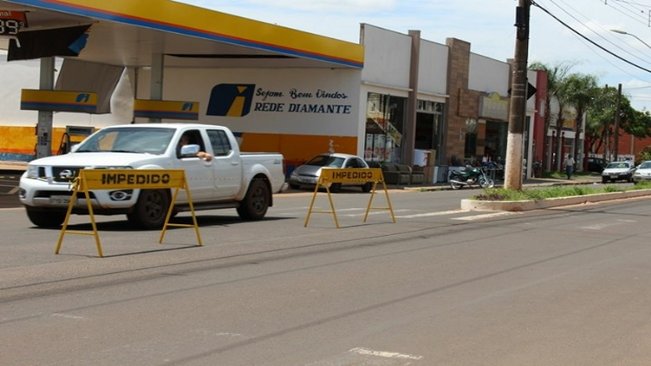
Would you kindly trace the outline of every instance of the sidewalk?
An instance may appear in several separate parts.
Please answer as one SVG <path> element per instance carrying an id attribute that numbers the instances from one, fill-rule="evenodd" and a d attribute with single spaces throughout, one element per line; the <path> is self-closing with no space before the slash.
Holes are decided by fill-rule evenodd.
<path id="1" fill-rule="evenodd" d="M 523 183 L 524 188 L 540 187 L 564 185 L 580 185 L 593 184 L 601 182 L 601 177 L 597 175 L 579 175 L 569 179 L 541 178 L 536 178 L 526 179 Z M 436 184 L 425 185 L 395 186 L 388 186 L 388 188 L 409 190 L 412 191 L 425 191 L 448 190 L 452 189 L 448 183 L 434 183 Z M 495 187 L 502 187 L 504 182 L 498 179 L 495 183 Z M 477 188 L 479 186 L 473 186 L 473 188 Z"/>
<path id="2" fill-rule="evenodd" d="M 27 162 L 17 161 L 0 161 L 0 171 L 14 171 L 17 173 L 21 172 L 26 170 L 27 164 Z"/>
<path id="3" fill-rule="evenodd" d="M 528 187 L 564 185 L 581 184 L 588 184 L 599 183 L 602 178 L 598 175 L 592 175 L 588 176 L 584 175 L 578 175 L 569 180 L 565 179 L 543 178 L 534 178 L 528 179 L 523 182 L 523 186 Z M 425 191 L 450 190 L 451 188 L 448 183 L 435 183 L 431 184 L 399 186 L 393 185 L 387 185 L 387 188 L 394 189 L 400 189 L 414 191 Z M 0 172 L 4 171 L 14 173 L 20 173 L 26 170 L 27 162 L 17 161 L 0 161 Z M 500 187 L 503 185 L 503 181 L 498 180 L 494 183 L 496 187 Z"/>

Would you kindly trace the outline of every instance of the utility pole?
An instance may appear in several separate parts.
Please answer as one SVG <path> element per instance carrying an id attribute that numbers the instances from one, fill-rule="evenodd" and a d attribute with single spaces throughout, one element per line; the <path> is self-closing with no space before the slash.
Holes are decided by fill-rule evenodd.
<path id="1" fill-rule="evenodd" d="M 618 143 L 619 127 L 621 116 L 620 118 L 621 110 L 621 105 L 622 83 L 618 84 L 618 89 L 616 109 L 616 113 L 615 117 L 613 137 L 614 139 L 613 143 L 614 157 L 614 161 L 618 161 L 618 149 L 619 145 Z"/>
<path id="2" fill-rule="evenodd" d="M 512 68 L 512 78 L 510 102 L 508 133 L 505 170 L 505 177 L 504 188 L 518 190 L 522 189 L 523 136 L 526 107 L 527 70 L 530 15 L 531 0 L 518 0 L 519 3 L 516 9 L 516 21 L 515 25 L 517 29 L 514 60 Z"/>

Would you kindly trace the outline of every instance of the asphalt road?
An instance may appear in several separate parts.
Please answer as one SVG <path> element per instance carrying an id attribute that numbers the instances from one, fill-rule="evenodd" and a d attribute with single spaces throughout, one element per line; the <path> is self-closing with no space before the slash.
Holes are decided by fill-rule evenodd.
<path id="1" fill-rule="evenodd" d="M 396 224 L 385 209 L 373 210 L 366 223 L 362 222 L 369 194 L 344 193 L 333 196 L 341 229 L 335 228 L 332 214 L 315 213 L 305 228 L 306 211 L 312 195 L 308 193 L 278 195 L 267 219 L 255 223 L 240 222 L 233 210 L 203 212 L 198 215 L 204 246 L 198 247 L 191 228 L 171 229 L 162 244 L 158 244 L 159 231 L 129 230 L 123 217 L 100 217 L 98 227 L 106 258 L 97 258 L 92 236 L 66 234 L 60 255 L 52 254 L 60 231 L 32 228 L 20 208 L 0 209 L 3 234 L 0 238 L 0 364 L 9 365 L 453 365 L 646 365 L 651 357 L 651 301 L 649 267 L 651 260 L 651 206 L 646 199 L 518 213 L 460 212 L 459 200 L 472 192 L 390 192 Z M 86 216 L 73 216 L 73 229 L 90 230 Z M 327 210 L 328 200 L 319 195 L 315 206 Z M 188 216 L 180 216 L 179 222 L 190 222 Z"/>
<path id="2" fill-rule="evenodd" d="M 18 192 L 18 183 L 21 172 L 17 171 L 6 171 L 0 170 L 0 208 L 13 207 L 17 207 L 19 203 L 17 192 Z"/>

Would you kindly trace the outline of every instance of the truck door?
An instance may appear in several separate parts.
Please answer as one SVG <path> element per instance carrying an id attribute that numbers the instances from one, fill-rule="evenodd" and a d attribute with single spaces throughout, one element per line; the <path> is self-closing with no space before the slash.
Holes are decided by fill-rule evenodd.
<path id="1" fill-rule="evenodd" d="M 215 197 L 217 199 L 231 199 L 238 193 L 242 184 L 242 165 L 240 155 L 236 154 L 225 131 L 218 129 L 208 129 L 207 132 L 213 151 L 214 156 L 212 162 L 213 166 Z"/>
<path id="2" fill-rule="evenodd" d="M 177 143 L 176 156 L 178 160 L 176 165 L 180 168 L 184 169 L 186 173 L 186 178 L 192 194 L 193 201 L 201 201 L 210 200 L 213 195 L 213 172 L 210 166 L 206 164 L 203 160 L 196 156 L 181 156 L 180 153 L 181 146 L 188 144 L 196 144 L 200 146 L 200 151 L 205 151 L 206 147 L 199 130 L 189 130 L 184 132 Z"/>

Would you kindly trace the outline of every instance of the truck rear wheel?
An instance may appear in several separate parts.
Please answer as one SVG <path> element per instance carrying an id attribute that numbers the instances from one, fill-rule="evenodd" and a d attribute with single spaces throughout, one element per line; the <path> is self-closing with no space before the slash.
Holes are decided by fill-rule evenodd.
<path id="1" fill-rule="evenodd" d="M 56 228 L 61 226 L 65 219 L 66 213 L 65 211 L 49 211 L 39 210 L 28 207 L 26 207 L 26 212 L 29 219 L 33 224 L 39 227 L 48 228 Z"/>
<path id="2" fill-rule="evenodd" d="M 271 202 L 271 194 L 268 186 L 264 180 L 260 179 L 254 179 L 249 186 L 245 197 L 237 209 L 239 215 L 242 219 L 251 221 L 263 219 Z"/>
<path id="3" fill-rule="evenodd" d="M 130 222 L 136 226 L 148 229 L 158 229 L 162 227 L 165 222 L 166 215 L 170 204 L 170 198 L 168 192 L 165 190 L 141 190 L 138 200 L 132 211 L 126 215 Z"/>

